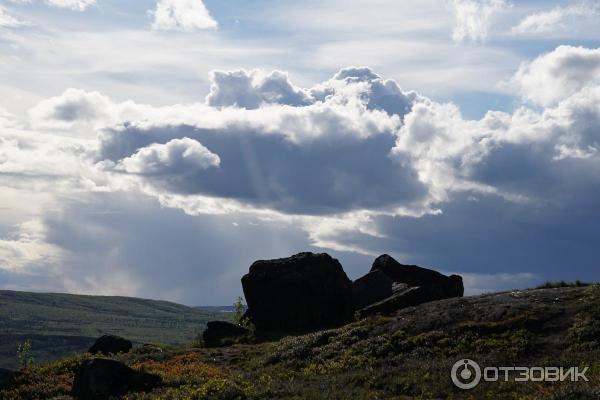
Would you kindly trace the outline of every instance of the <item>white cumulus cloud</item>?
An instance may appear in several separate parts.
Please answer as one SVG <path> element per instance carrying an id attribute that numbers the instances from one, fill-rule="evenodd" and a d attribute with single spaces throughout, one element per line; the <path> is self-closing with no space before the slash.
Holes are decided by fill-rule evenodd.
<path id="1" fill-rule="evenodd" d="M 205 29 L 214 29 L 219 25 L 212 17 L 202 0 L 157 0 L 156 8 L 152 13 L 154 20 L 152 26 L 154 30 L 164 31 L 175 30 L 188 32 Z"/>
<path id="2" fill-rule="evenodd" d="M 206 103 L 211 106 L 232 106 L 250 109 L 255 109 L 264 104 L 286 104 L 295 106 L 315 103 L 306 90 L 296 87 L 289 81 L 287 74 L 279 71 L 274 71 L 268 74 L 258 70 L 247 71 L 243 70 L 229 71 L 217 71 L 211 71 L 211 85 L 210 92 L 206 99 Z"/>
<path id="3" fill-rule="evenodd" d="M 513 78 L 512 83 L 516 86 L 524 100 L 543 106 L 553 105 L 586 87 L 600 84 L 600 48 L 592 49 L 582 47 L 560 46 L 554 50 L 542 55 L 531 61 L 523 63 Z"/>
<path id="4" fill-rule="evenodd" d="M 121 169 L 129 173 L 140 174 L 179 174 L 183 176 L 192 173 L 196 171 L 219 166 L 220 162 L 219 156 L 213 153 L 197 141 L 187 138 L 174 139 L 164 144 L 155 144 L 142 148 L 132 155 L 122 160 L 117 168 Z"/>
<path id="5" fill-rule="evenodd" d="M 512 114 L 489 111 L 481 120 L 467 120 L 462 117 L 459 109 L 455 105 L 430 102 L 418 103 L 406 117 L 393 152 L 401 160 L 411 159 L 421 181 L 426 182 L 436 202 L 444 202 L 451 198 L 453 192 L 468 191 L 499 195 L 509 201 L 540 203 L 551 201 L 566 204 L 568 193 L 579 193 L 582 198 L 588 197 L 588 185 L 597 185 L 600 181 L 596 175 L 600 167 L 598 152 L 600 145 L 600 84 L 580 90 L 556 105 L 538 112 L 522 106 Z"/>

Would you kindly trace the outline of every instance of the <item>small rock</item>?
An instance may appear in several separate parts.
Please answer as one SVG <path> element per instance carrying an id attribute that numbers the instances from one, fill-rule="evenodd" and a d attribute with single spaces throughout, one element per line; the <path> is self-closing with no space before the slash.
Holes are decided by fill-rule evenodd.
<path id="1" fill-rule="evenodd" d="M 409 288 L 410 286 L 404 283 L 393 282 L 392 286 L 392 290 L 394 294 L 401 292 Z"/>
<path id="2" fill-rule="evenodd" d="M 146 354 L 163 353 L 163 350 L 159 346 L 152 344 L 147 343 L 135 349 L 135 352 L 139 354 Z"/>
<path id="3" fill-rule="evenodd" d="M 132 342 L 128 340 L 118 336 L 110 335 L 105 335 L 100 337 L 88 351 L 89 353 L 93 354 L 97 354 L 99 353 L 105 355 L 121 353 L 128 353 L 132 348 Z"/>
<path id="4" fill-rule="evenodd" d="M 207 328 L 203 333 L 203 340 L 205 345 L 209 347 L 215 347 L 225 345 L 229 342 L 232 342 L 236 339 L 247 335 L 250 333 L 248 329 L 244 328 L 239 325 L 224 321 L 211 321 L 207 323 Z"/>
<path id="5" fill-rule="evenodd" d="M 120 397 L 132 391 L 147 391 L 159 384 L 161 380 L 158 376 L 136 371 L 117 361 L 108 359 L 97 358 L 85 360 L 80 366 L 76 372 L 73 384 L 72 394 L 76 399 L 85 400 L 107 400 L 114 397 Z"/>

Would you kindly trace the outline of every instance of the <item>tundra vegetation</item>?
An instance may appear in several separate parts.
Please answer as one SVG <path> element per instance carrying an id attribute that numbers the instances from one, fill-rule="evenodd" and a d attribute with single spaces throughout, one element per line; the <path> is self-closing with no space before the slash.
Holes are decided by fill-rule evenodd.
<path id="1" fill-rule="evenodd" d="M 242 399 L 489 399 L 598 399 L 600 395 L 600 285 L 560 284 L 540 288 L 463 297 L 457 296 L 401 308 L 389 313 L 380 313 L 361 318 L 358 312 L 353 320 L 335 327 L 295 333 L 250 331 L 242 338 L 211 347 L 201 342 L 170 346 L 136 346 L 128 353 L 111 354 L 102 358 L 117 361 L 153 384 L 141 390 L 132 390 L 120 396 L 125 400 Z M 56 361 L 29 365 L 18 372 L 14 381 L 0 391 L 2 400 L 72 399 L 74 375 L 81 374 L 81 366 L 92 358 L 91 354 L 81 353 Z M 464 358 L 475 360 L 482 366 L 573 367 L 586 368 L 587 381 L 539 382 L 483 381 L 472 390 L 461 390 L 452 384 L 450 373 L 453 363 Z"/>

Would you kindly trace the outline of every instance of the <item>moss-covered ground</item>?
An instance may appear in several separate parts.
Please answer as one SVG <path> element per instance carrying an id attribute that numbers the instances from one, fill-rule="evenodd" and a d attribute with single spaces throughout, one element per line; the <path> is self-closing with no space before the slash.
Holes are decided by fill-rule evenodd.
<path id="1" fill-rule="evenodd" d="M 341 328 L 258 343 L 236 344 L 228 347 L 208 348 L 192 345 L 166 348 L 161 352 L 146 354 L 135 352 L 114 357 L 134 368 L 156 374 L 162 378 L 162 384 L 150 392 L 131 393 L 124 398 L 129 400 L 156 399 L 433 399 L 600 399 L 600 285 L 585 287 L 547 288 L 527 291 L 502 293 L 436 302 L 402 310 L 390 316 L 378 316 L 355 322 Z M 462 358 L 474 359 L 482 366 L 569 366 L 588 367 L 587 382 L 483 382 L 474 389 L 466 391 L 457 388 L 451 383 L 450 372 L 453 363 Z M 15 387 L 0 393 L 0 400 L 68 399 L 75 369 L 87 355 L 82 354 L 56 362 L 34 365 L 22 371 Z"/>

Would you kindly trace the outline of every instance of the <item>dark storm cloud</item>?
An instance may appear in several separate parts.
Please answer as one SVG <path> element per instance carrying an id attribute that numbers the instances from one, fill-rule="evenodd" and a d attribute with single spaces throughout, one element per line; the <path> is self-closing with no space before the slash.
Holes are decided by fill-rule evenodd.
<path id="1" fill-rule="evenodd" d="M 290 144 L 283 136 L 254 134 L 250 132 L 217 132 L 180 128 L 175 131 L 158 129 L 141 132 L 133 128 L 117 133 L 120 146 L 140 140 L 134 147 L 143 147 L 146 143 L 162 142 L 177 132 L 200 142 L 213 153 L 219 154 L 220 166 L 196 172 L 189 171 L 152 177 L 150 182 L 169 192 L 180 194 L 203 194 L 208 196 L 229 198 L 290 213 L 317 214 L 341 212 L 364 208 L 383 208 L 416 201 L 426 194 L 426 189 L 417 179 L 410 167 L 398 166 L 389 155 L 395 139 L 390 135 L 380 135 L 364 139 L 351 139 L 343 141 L 327 141 L 306 146 Z"/>
<path id="2" fill-rule="evenodd" d="M 518 205 L 494 196 L 455 195 L 444 208 L 443 214 L 412 218 L 379 217 L 377 223 L 382 233 L 388 237 L 379 243 L 380 248 L 390 247 L 404 256 L 405 261 L 434 266 L 443 270 L 485 274 L 493 272 L 515 274 L 525 271 L 536 273 L 541 279 L 598 280 L 598 264 L 593 249 L 596 243 L 600 243 L 600 232 L 596 228 L 600 222 L 600 214 L 591 207 L 592 197 L 567 206 L 561 205 L 532 206 L 525 204 Z"/>
<path id="3" fill-rule="evenodd" d="M 196 170 L 166 168 L 160 173 L 162 163 L 154 163 L 152 176 L 145 180 L 161 190 L 181 195 L 198 194 L 231 199 L 288 213 L 303 214 L 330 214 L 362 209 L 385 209 L 418 202 L 427 194 L 427 190 L 417 177 L 411 166 L 398 164 L 390 155 L 401 116 L 409 112 L 418 95 L 403 93 L 394 81 L 386 81 L 366 68 L 352 68 L 340 71 L 333 79 L 313 88 L 314 95 L 323 99 L 317 100 L 305 90 L 294 88 L 283 74 L 277 72 L 257 78 L 256 73 L 236 71 L 230 73 L 218 72 L 213 73 L 213 86 L 207 100 L 209 104 L 252 109 L 268 103 L 280 103 L 285 105 L 242 112 L 229 109 L 222 112 L 226 120 L 219 127 L 205 128 L 201 122 L 189 124 L 170 122 L 149 125 L 129 123 L 115 129 L 108 129 L 101 135 L 98 161 L 111 160 L 119 171 L 136 172 L 126 167 L 160 144 L 167 146 L 176 138 L 190 138 L 220 159 L 220 163 L 212 168 L 200 168 Z"/>

